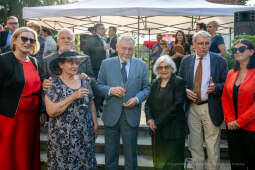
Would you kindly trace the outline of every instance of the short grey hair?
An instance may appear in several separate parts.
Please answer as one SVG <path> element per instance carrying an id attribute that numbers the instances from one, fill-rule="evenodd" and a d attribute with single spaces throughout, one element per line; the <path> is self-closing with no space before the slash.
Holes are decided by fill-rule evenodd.
<path id="1" fill-rule="evenodd" d="M 166 62 L 173 70 L 173 74 L 174 73 L 177 71 L 176 66 L 174 62 L 170 56 L 168 55 L 162 55 L 164 56 L 160 56 L 156 61 L 153 67 L 153 71 L 154 73 L 157 77 L 158 78 L 159 78 L 159 74 L 157 69 L 162 62 Z"/>
<path id="2" fill-rule="evenodd" d="M 211 43 L 211 35 L 206 31 L 202 31 L 204 30 L 200 31 L 194 34 L 192 40 L 193 44 L 195 42 L 197 37 L 200 36 L 205 38 L 209 38 L 209 39 Z"/>
<path id="3" fill-rule="evenodd" d="M 60 35 L 60 34 L 64 32 L 67 32 L 71 34 L 73 38 L 74 41 L 75 39 L 75 38 L 74 34 L 72 30 L 68 28 L 63 28 L 58 32 L 57 37 L 58 40 Z"/>
<path id="4" fill-rule="evenodd" d="M 122 41 L 132 41 L 132 43 L 134 44 L 134 48 L 136 44 L 134 37 L 133 39 L 133 36 L 129 35 L 123 35 L 119 37 L 117 43 L 118 43 Z"/>

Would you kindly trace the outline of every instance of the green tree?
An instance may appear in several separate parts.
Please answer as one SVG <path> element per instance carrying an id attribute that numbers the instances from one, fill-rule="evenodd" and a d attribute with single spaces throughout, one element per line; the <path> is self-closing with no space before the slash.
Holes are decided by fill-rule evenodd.
<path id="1" fill-rule="evenodd" d="M 239 2 L 243 5 L 245 5 L 246 4 L 248 0 L 236 0 Z"/>

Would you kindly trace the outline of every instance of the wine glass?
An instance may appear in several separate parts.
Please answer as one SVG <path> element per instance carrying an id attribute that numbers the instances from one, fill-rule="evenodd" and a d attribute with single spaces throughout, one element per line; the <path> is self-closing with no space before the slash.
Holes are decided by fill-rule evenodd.
<path id="1" fill-rule="evenodd" d="M 89 100 L 89 96 L 88 95 L 86 96 L 82 98 L 81 97 L 81 102 L 80 106 L 83 107 L 88 107 Z M 88 89 L 89 91 L 89 84 L 87 83 L 89 83 L 87 79 L 83 79 L 82 81 L 81 79 L 81 89 Z"/>

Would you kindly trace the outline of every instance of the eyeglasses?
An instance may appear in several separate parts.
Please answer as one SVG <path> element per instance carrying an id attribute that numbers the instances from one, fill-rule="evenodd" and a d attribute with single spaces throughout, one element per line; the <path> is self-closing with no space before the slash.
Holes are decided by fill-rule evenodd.
<path id="1" fill-rule="evenodd" d="M 29 40 L 31 44 L 34 44 L 36 40 L 34 39 L 33 39 L 26 37 L 21 36 L 20 39 L 21 37 L 22 42 L 24 42 L 24 43 L 28 41 Z"/>
<path id="2" fill-rule="evenodd" d="M 166 66 L 159 66 L 156 68 L 160 71 L 165 70 L 169 70 L 170 68 L 170 66 L 168 65 Z"/>
<path id="3" fill-rule="evenodd" d="M 16 25 L 19 23 L 17 22 L 10 22 L 6 24 Z"/>
<path id="4" fill-rule="evenodd" d="M 120 49 L 123 51 L 124 51 L 128 50 L 128 52 L 133 52 L 134 50 L 134 48 L 121 47 Z"/>
<path id="5" fill-rule="evenodd" d="M 242 47 L 236 48 L 235 47 L 231 49 L 233 54 L 236 54 L 238 50 L 241 54 L 242 53 L 247 49 L 249 48 L 245 46 L 240 46 Z"/>
<path id="6" fill-rule="evenodd" d="M 209 46 L 210 44 L 210 42 L 197 42 L 197 45 L 202 46 Z"/>

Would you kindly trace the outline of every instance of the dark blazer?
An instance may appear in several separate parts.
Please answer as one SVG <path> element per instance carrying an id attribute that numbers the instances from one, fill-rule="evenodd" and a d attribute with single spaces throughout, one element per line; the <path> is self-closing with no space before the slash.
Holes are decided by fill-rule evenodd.
<path id="1" fill-rule="evenodd" d="M 5 46 L 9 31 L 10 30 L 4 30 L 6 31 L 1 31 L 0 34 L 0 48 L 3 48 Z"/>
<path id="2" fill-rule="evenodd" d="M 185 81 L 180 77 L 173 74 L 172 75 L 164 90 L 166 90 L 164 96 L 161 96 L 161 100 L 157 100 L 160 90 L 161 79 L 156 79 L 152 82 L 150 95 L 146 102 L 145 107 L 146 121 L 153 119 L 157 126 L 157 133 L 166 139 L 170 139 L 181 138 L 185 137 L 187 131 L 187 126 L 185 118 L 184 106 L 185 92 Z"/>
<path id="3" fill-rule="evenodd" d="M 104 49 L 104 45 L 103 43 L 98 36 L 99 35 L 93 35 L 89 37 L 86 44 L 85 45 L 85 55 L 86 53 L 89 57 L 90 56 L 92 66 L 95 77 L 97 77 L 103 59 L 104 60 L 106 57 L 106 51 Z"/>
<path id="4" fill-rule="evenodd" d="M 0 114 L 10 117 L 14 117 L 16 113 L 18 107 L 19 101 L 23 91 L 25 84 L 25 80 L 23 66 L 16 58 L 14 54 L 12 52 L 8 52 L 0 55 L 0 66 L 1 70 L 0 75 Z M 37 62 L 35 58 L 31 57 L 30 58 L 36 69 L 38 69 Z"/>
<path id="5" fill-rule="evenodd" d="M 222 123 L 224 118 L 221 103 L 221 98 L 222 92 L 227 74 L 228 72 L 228 68 L 226 60 L 222 57 L 214 53 L 210 52 L 209 51 L 210 59 L 210 73 L 216 88 L 216 92 L 208 95 L 208 99 L 209 111 L 210 117 L 214 125 L 218 126 Z M 186 88 L 192 90 L 193 90 L 194 68 L 196 55 L 192 53 L 192 55 L 185 56 L 182 61 L 180 66 L 179 75 L 180 76 L 186 81 Z M 190 103 L 193 101 L 191 101 L 187 98 L 186 97 L 185 104 L 185 108 L 186 118 L 189 111 Z"/>
<path id="6" fill-rule="evenodd" d="M 114 51 L 115 49 L 115 52 L 110 51 L 110 57 L 113 57 L 118 55 L 118 53 L 116 51 L 117 38 L 117 36 L 114 36 L 111 41 L 111 43 L 110 40 L 110 38 L 107 38 L 107 43 L 109 43 L 110 42 L 110 49 L 111 47 Z"/>
<path id="7" fill-rule="evenodd" d="M 1 31 L 0 34 L 0 53 L 2 53 L 10 51 L 10 49 L 8 45 L 7 47 L 5 46 L 6 42 L 6 41 L 8 37 L 9 30 L 4 30 L 6 31 Z"/>

